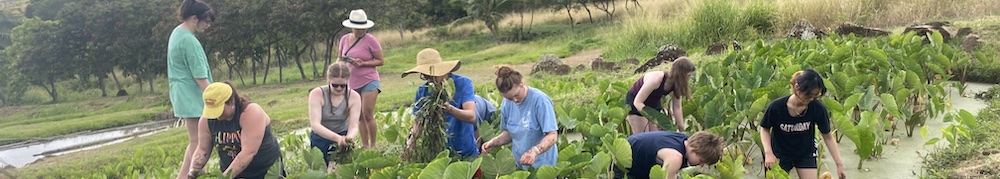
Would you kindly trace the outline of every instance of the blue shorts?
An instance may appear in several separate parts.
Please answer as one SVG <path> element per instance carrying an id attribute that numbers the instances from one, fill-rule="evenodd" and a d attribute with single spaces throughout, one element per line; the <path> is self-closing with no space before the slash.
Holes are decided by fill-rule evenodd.
<path id="1" fill-rule="evenodd" d="M 374 80 L 359 88 L 355 89 L 354 90 L 359 93 L 371 92 L 372 91 L 378 90 L 379 94 L 381 92 L 380 88 L 380 84 L 379 80 Z"/>
<path id="2" fill-rule="evenodd" d="M 313 132 L 310 132 L 310 142 L 311 146 L 316 147 L 317 147 L 323 154 L 324 159 L 328 164 L 330 160 L 329 155 L 327 155 L 328 152 L 333 150 L 335 152 L 336 148 L 335 142 L 328 140 L 327 139 L 320 136 Z M 338 133 L 342 136 L 346 136 L 347 132 L 345 131 L 346 132 Z"/>

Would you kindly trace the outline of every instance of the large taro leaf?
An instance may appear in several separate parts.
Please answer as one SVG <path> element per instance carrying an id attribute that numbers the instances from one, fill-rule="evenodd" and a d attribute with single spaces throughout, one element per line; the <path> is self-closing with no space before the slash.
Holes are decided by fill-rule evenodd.
<path id="1" fill-rule="evenodd" d="M 849 109 L 856 108 L 857 106 L 864 94 L 862 93 L 854 93 L 854 94 L 850 96 L 846 99 L 844 100 L 843 107 L 845 109 Z"/>
<path id="2" fill-rule="evenodd" d="M 869 86 L 864 94 L 861 98 L 858 103 L 858 107 L 863 110 L 869 111 L 872 110 L 875 105 L 875 87 L 873 86 Z"/>
<path id="3" fill-rule="evenodd" d="M 612 143 L 604 143 L 605 150 L 609 152 L 614 159 L 616 165 L 619 169 L 624 170 L 632 167 L 632 152 L 630 143 L 626 139 L 622 138 L 615 138 Z"/>
<path id="4" fill-rule="evenodd" d="M 651 107 L 646 106 L 639 112 L 645 117 L 656 124 L 661 130 L 666 131 L 674 131 L 677 129 L 676 125 L 672 122 L 670 117 L 659 111 Z"/>
<path id="5" fill-rule="evenodd" d="M 554 166 L 543 166 L 537 170 L 535 174 L 537 178 L 559 178 L 560 169 Z"/>
<path id="6" fill-rule="evenodd" d="M 314 147 L 310 147 L 308 152 L 305 152 L 303 155 L 304 158 L 309 167 L 309 169 L 323 171 L 326 169 L 326 164 L 323 157 L 324 154 L 319 150 L 319 148 Z"/>
<path id="7" fill-rule="evenodd" d="M 896 98 L 891 94 L 887 93 L 883 93 L 880 97 L 883 109 L 886 110 L 892 115 L 896 117 L 900 117 L 902 116 L 900 112 L 896 102 Z"/>
<path id="8" fill-rule="evenodd" d="M 756 116 L 757 115 L 762 112 L 767 106 L 770 101 L 770 99 L 767 95 L 763 95 L 752 103 L 750 108 L 748 111 L 748 115 Z"/>
<path id="9" fill-rule="evenodd" d="M 447 157 L 438 157 L 431 162 L 420 172 L 419 179 L 442 179 L 444 176 L 446 170 L 451 159 Z"/>
<path id="10" fill-rule="evenodd" d="M 607 152 L 602 151 L 593 156 L 593 159 L 590 160 L 590 165 L 586 168 L 593 174 L 598 175 L 607 172 L 611 164 L 611 156 L 606 153 Z"/>
<path id="11" fill-rule="evenodd" d="M 743 175 L 745 170 L 743 166 L 743 155 L 739 155 L 734 159 L 729 155 L 724 155 L 721 161 L 715 165 L 717 169 L 720 173 L 720 179 L 740 179 Z"/>
<path id="12" fill-rule="evenodd" d="M 830 98 L 823 98 L 822 101 L 825 106 L 832 112 L 843 112 L 844 108 L 844 107 L 840 102 Z"/>
<path id="13" fill-rule="evenodd" d="M 510 150 L 506 148 L 501 148 L 494 154 L 486 154 L 483 158 L 482 164 L 481 166 L 484 176 L 488 178 L 494 178 L 498 176 L 504 175 L 508 175 L 514 173 L 517 169 L 516 161 L 513 157 Z M 575 148 L 573 147 L 566 147 L 569 148 Z"/>
<path id="14" fill-rule="evenodd" d="M 456 162 L 449 165 L 444 172 L 444 179 L 468 179 L 473 177 L 473 176 L 479 168 L 483 158 L 478 158 L 472 162 L 468 162 L 464 161 Z"/>
<path id="15" fill-rule="evenodd" d="M 864 111 L 861 115 L 861 119 L 856 128 L 858 134 L 859 142 L 861 143 L 856 143 L 859 156 L 864 160 L 870 159 L 875 149 L 876 137 L 874 132 L 882 130 L 874 128 L 878 121 L 876 113 L 869 111 Z"/>
<path id="16" fill-rule="evenodd" d="M 667 176 L 666 172 L 662 170 L 662 166 L 657 164 L 657 165 L 652 166 L 649 170 L 649 178 L 654 179 L 652 178 L 659 179 L 663 179 L 667 178 Z"/>
<path id="17" fill-rule="evenodd" d="M 306 172 L 299 176 L 299 178 L 306 179 L 324 179 L 328 177 L 326 173 L 322 171 L 312 170 L 310 170 Z M 270 173 L 269 172 L 265 178 L 271 178 L 269 177 L 273 174 Z"/>
<path id="18" fill-rule="evenodd" d="M 835 113 L 832 117 L 836 126 L 840 132 L 849 138 L 853 143 L 857 144 L 861 142 L 860 135 L 859 137 L 859 132 L 853 122 L 848 117 L 841 113 Z"/>

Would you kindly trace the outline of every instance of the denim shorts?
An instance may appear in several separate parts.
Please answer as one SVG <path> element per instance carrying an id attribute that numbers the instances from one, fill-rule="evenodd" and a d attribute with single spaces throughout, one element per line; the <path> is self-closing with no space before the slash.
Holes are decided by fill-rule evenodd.
<path id="1" fill-rule="evenodd" d="M 379 80 L 374 80 L 359 88 L 355 89 L 354 90 L 359 93 L 371 92 L 372 91 L 378 90 L 379 93 L 381 93 Z"/>
<path id="2" fill-rule="evenodd" d="M 322 152 L 324 159 L 328 164 L 330 160 L 331 160 L 327 154 L 329 152 L 332 150 L 336 150 L 337 143 L 324 138 L 313 132 L 310 132 L 310 144 L 312 147 L 316 147 Z M 346 136 L 347 132 L 345 131 L 346 132 L 337 133 L 342 136 Z"/>

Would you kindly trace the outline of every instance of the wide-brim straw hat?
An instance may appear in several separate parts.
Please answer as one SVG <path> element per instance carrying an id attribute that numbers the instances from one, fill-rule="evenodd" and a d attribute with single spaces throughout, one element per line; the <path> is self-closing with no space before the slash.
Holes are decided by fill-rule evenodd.
<path id="1" fill-rule="evenodd" d="M 446 61 L 442 61 L 441 55 L 436 49 L 427 48 L 422 50 L 417 54 L 416 61 L 416 67 L 406 71 L 402 74 L 402 78 L 406 76 L 413 73 L 419 73 L 424 75 L 433 76 L 442 76 L 452 72 L 457 71 L 460 67 L 460 60 Z"/>

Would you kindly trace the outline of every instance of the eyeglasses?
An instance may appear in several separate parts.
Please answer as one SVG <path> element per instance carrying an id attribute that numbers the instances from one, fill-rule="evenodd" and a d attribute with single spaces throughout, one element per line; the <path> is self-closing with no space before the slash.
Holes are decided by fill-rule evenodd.
<path id="1" fill-rule="evenodd" d="M 330 87 L 333 88 L 346 88 L 349 86 L 346 84 L 330 84 Z"/>

